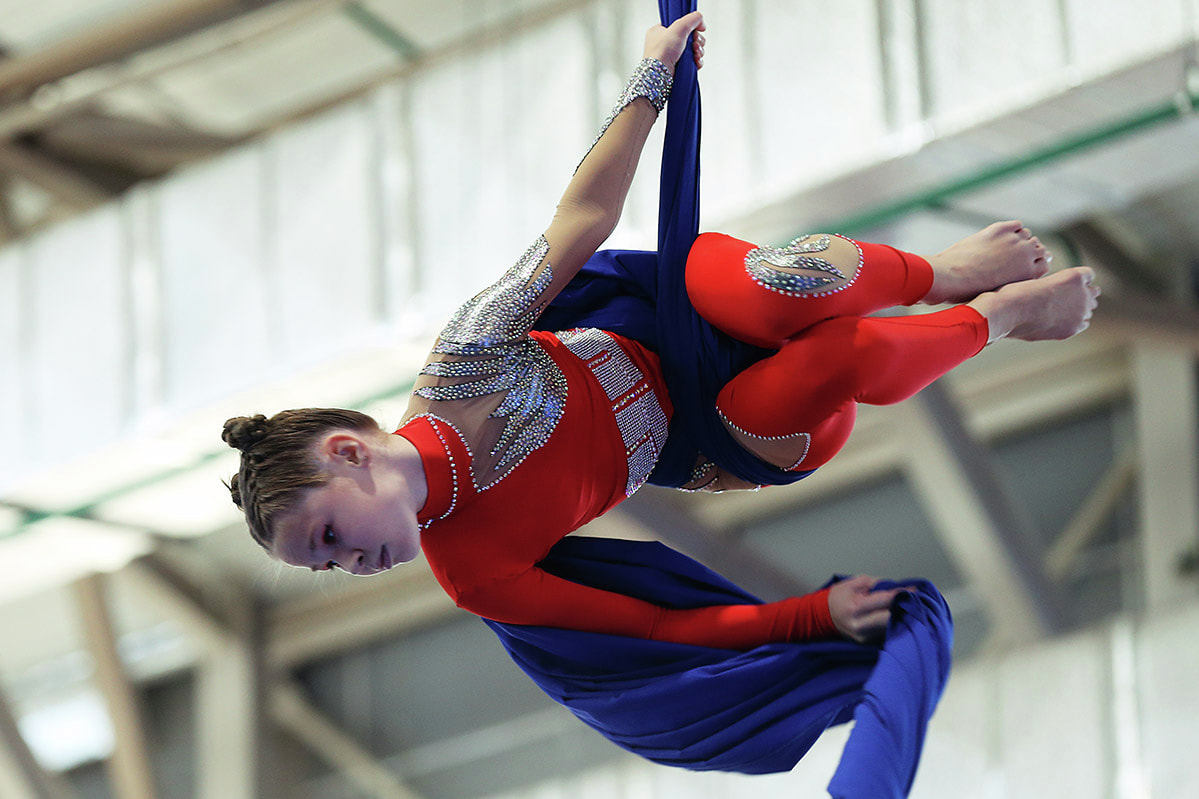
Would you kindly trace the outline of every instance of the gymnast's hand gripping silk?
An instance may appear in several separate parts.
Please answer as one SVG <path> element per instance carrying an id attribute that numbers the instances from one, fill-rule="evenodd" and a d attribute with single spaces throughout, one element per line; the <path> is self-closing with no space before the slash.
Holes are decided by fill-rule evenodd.
<path id="1" fill-rule="evenodd" d="M 854 719 L 856 724 L 828 790 L 833 797 L 878 799 L 906 796 L 912 785 L 928 722 L 949 676 L 953 627 L 947 604 L 932 584 L 915 580 L 897 600 L 882 648 L 840 640 L 766 644 L 740 652 L 644 639 L 488 622 L 515 661 L 546 693 L 618 745 L 654 761 L 691 769 L 764 773 L 791 770 L 826 727 Z M 685 56 L 676 67 L 662 165 L 658 252 L 601 251 L 540 319 L 539 330 L 594 327 L 628 335 L 658 353 L 675 408 L 667 446 L 649 480 L 666 486 L 686 483 L 697 450 L 746 480 L 762 484 L 792 482 L 811 472 L 785 472 L 748 454 L 729 437 L 715 412 L 715 398 L 728 378 L 769 353 L 721 335 L 693 311 L 683 283 L 684 263 L 698 231 L 699 97 L 695 65 Z M 760 602 L 711 571 L 658 543 L 564 538 L 538 566 L 559 577 L 674 608 Z M 696 8 L 694 0 L 658 0 L 664 26 Z"/>

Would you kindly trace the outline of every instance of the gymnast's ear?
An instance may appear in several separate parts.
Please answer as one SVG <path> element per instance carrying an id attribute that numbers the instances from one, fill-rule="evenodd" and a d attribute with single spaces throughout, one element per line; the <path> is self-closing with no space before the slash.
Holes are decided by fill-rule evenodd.
<path id="1" fill-rule="evenodd" d="M 323 437 L 319 446 L 319 451 L 323 460 L 332 465 L 339 465 L 354 468 L 368 465 L 371 457 L 371 449 L 365 437 L 357 433 L 346 431 L 334 431 Z"/>

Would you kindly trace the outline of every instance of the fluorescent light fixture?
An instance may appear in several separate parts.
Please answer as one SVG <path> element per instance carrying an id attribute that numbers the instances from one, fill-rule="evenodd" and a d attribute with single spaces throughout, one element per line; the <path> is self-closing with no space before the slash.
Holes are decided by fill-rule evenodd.
<path id="1" fill-rule="evenodd" d="M 66 517 L 55 517 L 42 520 L 30 525 L 21 534 L 0 540 L 0 562 L 19 564 L 19 568 L 10 569 L 0 584 L 0 604 L 12 599 L 68 583 L 91 573 L 117 571 L 133 559 L 149 552 L 153 545 L 150 537 L 138 531 L 106 523 Z"/>
<path id="2" fill-rule="evenodd" d="M 147 439 L 120 443 L 41 473 L 13 487 L 7 494 L 11 499 L 29 507 L 55 512 L 62 512 L 85 506 L 106 495 L 164 472 L 186 467 L 200 458 L 203 454 L 169 441 L 158 439 Z"/>
<path id="3" fill-rule="evenodd" d="M 98 692 L 89 690 L 77 693 L 63 700 L 42 707 L 22 715 L 18 722 L 21 733 L 35 757 L 43 767 L 50 771 L 63 772 L 85 763 L 103 760 L 111 756 L 115 742 L 114 730 L 104 701 Z"/>
<path id="4" fill-rule="evenodd" d="M 175 537 L 196 537 L 236 523 L 241 516 L 231 501 L 228 490 L 222 485 L 238 468 L 237 454 L 230 450 L 227 454 L 104 503 L 93 510 L 96 518 L 120 524 L 126 524 Z"/>

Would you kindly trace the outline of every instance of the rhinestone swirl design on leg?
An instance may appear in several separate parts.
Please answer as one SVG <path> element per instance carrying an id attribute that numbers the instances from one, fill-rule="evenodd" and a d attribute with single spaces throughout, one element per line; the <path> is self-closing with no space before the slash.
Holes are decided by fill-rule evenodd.
<path id="1" fill-rule="evenodd" d="M 795 238 L 786 248 L 758 247 L 749 251 L 744 258 L 745 269 L 754 281 L 768 290 L 794 297 L 806 297 L 823 296 L 841 291 L 852 284 L 860 271 L 863 259 L 860 248 L 853 242 L 858 252 L 858 267 L 852 278 L 847 279 L 845 274 L 831 262 L 810 254 L 827 251 L 833 237 L 829 235 L 812 236 L 805 235 Z M 789 272 L 785 269 L 804 269 L 806 273 Z M 838 283 L 835 289 L 826 287 Z"/>

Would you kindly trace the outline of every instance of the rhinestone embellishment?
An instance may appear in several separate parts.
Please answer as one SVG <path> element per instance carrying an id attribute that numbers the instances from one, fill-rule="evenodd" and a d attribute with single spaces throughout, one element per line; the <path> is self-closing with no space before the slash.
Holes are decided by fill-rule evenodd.
<path id="1" fill-rule="evenodd" d="M 659 113 L 663 110 L 671 91 L 673 80 L 672 72 L 660 60 L 645 57 L 639 64 L 629 79 L 621 95 L 613 109 L 603 123 L 599 132 L 589 147 L 580 164 L 596 145 L 621 111 L 640 97 L 646 97 Z"/>
<path id="2" fill-rule="evenodd" d="M 472 469 L 477 491 L 494 485 L 549 439 L 565 411 L 567 380 L 549 355 L 526 334 L 544 306 L 541 297 L 552 281 L 552 269 L 548 263 L 538 271 L 550 248 L 545 236 L 540 236 L 518 262 L 496 283 L 459 308 L 441 334 L 433 352 L 470 360 L 430 361 L 420 374 L 441 378 L 460 378 L 461 382 L 418 387 L 413 393 L 427 400 L 446 402 L 477 398 L 506 391 L 503 401 L 488 417 L 507 419 L 491 454 L 494 462 L 485 476 Z"/>
<path id="3" fill-rule="evenodd" d="M 774 441 L 795 440 L 804 442 L 803 450 L 799 458 L 790 466 L 783 469 L 787 471 L 794 470 L 803 462 L 810 448 L 811 442 L 811 434 L 804 432 L 799 432 L 786 435 L 768 436 L 754 434 L 738 426 L 727 417 L 721 409 L 717 408 L 718 415 L 727 426 L 746 437 L 762 441 Z"/>
<path id="4" fill-rule="evenodd" d="M 828 234 L 813 238 L 810 234 L 795 238 L 784 248 L 766 247 L 757 247 L 746 254 L 744 261 L 746 271 L 758 284 L 769 290 L 792 297 L 822 296 L 840 291 L 852 284 L 853 279 L 847 281 L 843 272 L 827 260 L 811 255 L 828 249 L 832 237 Z M 846 281 L 835 289 L 824 291 L 819 290 L 839 281 Z M 783 269 L 804 269 L 810 272 L 797 274 Z M 862 256 L 859 248 L 859 272 Z M 824 274 L 810 274 L 814 271 Z"/>
<path id="5" fill-rule="evenodd" d="M 645 483 L 656 464 L 667 437 L 668 420 L 645 376 L 613 338 L 603 331 L 595 329 L 578 329 L 555 334 L 560 341 L 589 368 L 608 397 L 624 444 L 628 468 L 626 496 L 631 496 Z"/>
<path id="6" fill-rule="evenodd" d="M 444 424 L 451 428 L 467 448 L 468 456 L 470 455 L 469 447 L 457 427 L 452 423 L 434 414 L 426 413 L 413 418 L 427 418 L 432 429 L 440 441 L 447 456 L 452 482 L 452 491 L 449 506 L 443 514 L 435 519 L 429 519 L 421 525 L 421 530 L 426 529 L 436 521 L 442 520 L 451 515 L 456 508 L 459 496 L 459 489 L 458 468 L 451 447 L 439 425 Z"/>

